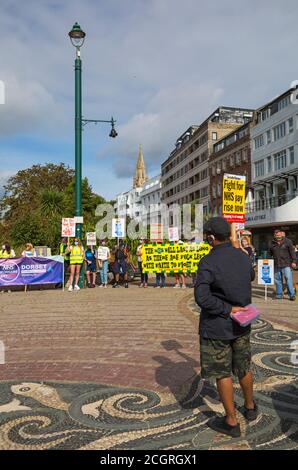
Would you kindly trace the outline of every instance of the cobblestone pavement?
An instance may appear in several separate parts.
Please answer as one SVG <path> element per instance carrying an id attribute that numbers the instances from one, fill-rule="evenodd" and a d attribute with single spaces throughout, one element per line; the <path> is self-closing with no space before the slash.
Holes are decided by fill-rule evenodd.
<path id="1" fill-rule="evenodd" d="M 198 312 L 191 289 L 140 289 L 132 285 L 127 289 L 96 289 L 70 293 L 55 290 L 2 294 L 0 308 L 0 339 L 5 345 L 5 364 L 0 366 L 0 449 L 207 449 L 230 448 L 245 449 L 298 448 L 298 428 L 298 369 L 291 361 L 291 343 L 297 339 L 297 302 L 272 300 L 271 295 L 265 304 L 262 288 L 254 288 L 254 302 L 260 306 L 263 316 L 254 326 L 252 337 L 253 364 L 256 380 L 256 395 L 261 411 L 259 418 L 248 425 L 239 414 L 243 437 L 233 440 L 219 435 L 206 427 L 206 421 L 216 413 L 223 411 L 213 385 L 202 380 L 199 375 L 198 326 Z M 236 404 L 241 405 L 241 395 L 236 388 Z"/>

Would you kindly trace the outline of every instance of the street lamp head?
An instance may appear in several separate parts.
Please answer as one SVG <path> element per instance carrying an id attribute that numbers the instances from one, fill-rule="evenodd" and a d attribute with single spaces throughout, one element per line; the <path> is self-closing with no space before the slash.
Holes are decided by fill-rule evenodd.
<path id="1" fill-rule="evenodd" d="M 118 136 L 118 134 L 115 129 L 114 124 L 115 122 L 112 116 L 111 121 L 112 128 L 111 131 L 109 135 L 112 138 L 114 138 Z"/>
<path id="2" fill-rule="evenodd" d="M 86 34 L 81 28 L 79 24 L 76 22 L 73 27 L 71 31 L 68 33 L 71 41 L 74 47 L 79 48 L 83 45 Z"/>

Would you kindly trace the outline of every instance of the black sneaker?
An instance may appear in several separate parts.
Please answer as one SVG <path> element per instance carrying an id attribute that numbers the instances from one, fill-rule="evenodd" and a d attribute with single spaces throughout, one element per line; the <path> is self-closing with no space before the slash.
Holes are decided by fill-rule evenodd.
<path id="1" fill-rule="evenodd" d="M 92 287 L 91 283 L 89 283 L 87 284 L 88 288 L 91 288 Z"/>
<path id="2" fill-rule="evenodd" d="M 118 282 L 114 283 L 112 287 L 115 288 L 119 288 L 120 287 L 118 283 L 116 283 Z"/>
<path id="3" fill-rule="evenodd" d="M 243 415 L 247 421 L 255 421 L 258 415 L 258 407 L 256 403 L 254 401 L 254 409 L 247 409 L 244 404 L 239 410 Z"/>
<path id="4" fill-rule="evenodd" d="M 237 438 L 241 436 L 240 427 L 239 422 L 237 425 L 233 426 L 229 425 L 226 421 L 226 417 L 215 417 L 211 419 L 210 419 L 207 424 L 211 429 L 215 431 L 229 436 L 235 438 Z"/>
<path id="5" fill-rule="evenodd" d="M 295 295 L 290 297 L 290 301 L 295 301 L 296 300 L 296 296 Z"/>
<path id="6" fill-rule="evenodd" d="M 129 287 L 127 281 L 125 284 L 125 288 L 128 288 Z"/>

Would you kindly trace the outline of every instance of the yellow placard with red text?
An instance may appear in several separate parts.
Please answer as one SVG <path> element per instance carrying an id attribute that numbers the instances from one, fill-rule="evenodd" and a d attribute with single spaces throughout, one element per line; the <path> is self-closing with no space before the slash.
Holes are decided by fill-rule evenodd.
<path id="1" fill-rule="evenodd" d="M 222 192 L 223 196 L 222 203 L 222 212 L 223 216 L 228 222 L 233 223 L 245 223 L 245 191 L 246 177 L 242 175 L 238 175 L 224 174 L 223 181 L 223 185 Z"/>

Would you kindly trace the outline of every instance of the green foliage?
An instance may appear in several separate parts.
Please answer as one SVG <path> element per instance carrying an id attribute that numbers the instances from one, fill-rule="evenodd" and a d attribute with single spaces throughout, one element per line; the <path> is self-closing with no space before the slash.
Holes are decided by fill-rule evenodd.
<path id="1" fill-rule="evenodd" d="M 9 241 L 11 245 L 21 250 L 25 243 L 29 242 L 35 245 L 46 245 L 51 247 L 53 253 L 58 251 L 61 233 L 61 217 L 73 217 L 75 213 L 75 188 L 74 171 L 62 163 L 58 165 L 51 164 L 35 165 L 28 169 L 20 171 L 9 179 L 5 187 L 5 193 L 0 203 L 0 210 L 4 213 L 0 226 L 0 239 Z M 82 182 L 82 205 L 84 220 L 84 234 L 89 231 L 94 231 L 98 218 L 95 217 L 95 210 L 98 204 L 106 202 L 102 197 L 93 192 L 88 180 L 84 178 Z"/>

